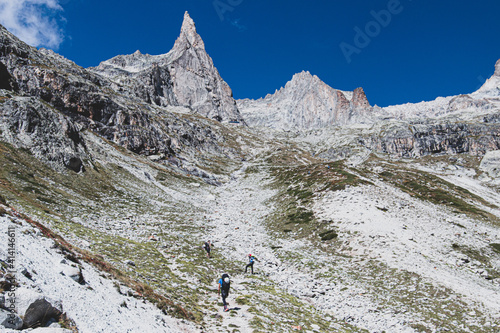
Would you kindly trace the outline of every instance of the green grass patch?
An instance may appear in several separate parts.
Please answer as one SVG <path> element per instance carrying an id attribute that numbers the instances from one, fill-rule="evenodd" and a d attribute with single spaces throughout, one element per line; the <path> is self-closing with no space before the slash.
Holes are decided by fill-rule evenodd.
<path id="1" fill-rule="evenodd" d="M 390 171 L 383 171 L 378 174 L 383 180 L 394 185 L 403 191 L 416 198 L 430 202 L 434 204 L 446 206 L 460 214 L 464 214 L 480 219 L 493 221 L 499 223 L 497 217 L 477 207 L 473 202 L 493 208 L 497 208 L 469 191 L 459 186 L 455 185 L 427 172 L 419 171 L 413 171 L 401 168 L 399 169 L 393 165 L 385 165 L 385 168 L 390 168 Z"/>
<path id="2" fill-rule="evenodd" d="M 314 197 L 321 192 L 342 190 L 349 186 L 356 186 L 369 183 L 348 171 L 342 161 L 327 163 L 315 163 L 283 166 L 270 168 L 271 177 L 273 180 L 270 186 L 274 189 L 278 190 L 278 194 L 272 199 L 277 208 L 266 220 L 269 227 L 283 236 L 288 235 L 295 238 L 309 238 L 312 242 L 320 241 L 324 242 L 336 239 L 340 235 L 330 228 L 325 227 L 322 222 L 317 220 L 313 212 L 309 207 L 313 202 Z"/>
<path id="3" fill-rule="evenodd" d="M 495 252 L 500 253 L 500 244 L 498 243 L 491 243 L 490 245 L 493 249 Z"/>
<path id="4" fill-rule="evenodd" d="M 288 214 L 287 216 L 288 222 L 285 224 L 306 224 L 310 223 L 313 219 L 314 215 L 312 211 L 309 211 L 302 208 L 299 208 L 296 212 Z"/>
<path id="5" fill-rule="evenodd" d="M 333 230 L 328 230 L 328 231 L 320 233 L 319 235 L 322 241 L 328 241 L 337 238 L 338 236 L 337 232 Z"/>
<path id="6" fill-rule="evenodd" d="M 238 305 L 246 305 L 251 304 L 251 296 L 249 295 L 241 295 L 243 296 L 238 296 L 235 300 Z"/>

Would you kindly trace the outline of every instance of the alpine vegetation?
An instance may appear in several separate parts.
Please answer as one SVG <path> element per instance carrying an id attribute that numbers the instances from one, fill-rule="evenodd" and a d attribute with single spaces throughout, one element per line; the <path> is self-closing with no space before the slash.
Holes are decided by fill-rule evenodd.
<path id="1" fill-rule="evenodd" d="M 142 54 L 118 55 L 93 68 L 83 68 L 50 50 L 32 48 L 0 26 L 0 326 L 9 332 L 379 332 L 499 332 L 500 324 L 500 60 L 493 75 L 476 93 L 438 98 L 433 101 L 384 107 L 372 106 L 362 87 L 349 92 L 332 88 L 309 72 L 299 73 L 274 94 L 255 100 L 234 100 L 230 86 L 220 76 L 188 12 L 172 51 L 159 55 Z M 375 12 L 374 20 L 382 27 L 403 8 L 390 1 L 387 10 Z M 242 1 L 219 1 L 220 14 L 233 9 Z M 365 33 L 374 39 L 374 29 Z"/>

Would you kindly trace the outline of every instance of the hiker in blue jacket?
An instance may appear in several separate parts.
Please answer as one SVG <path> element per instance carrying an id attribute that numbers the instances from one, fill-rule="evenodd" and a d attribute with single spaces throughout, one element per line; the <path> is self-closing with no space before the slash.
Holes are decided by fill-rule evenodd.
<path id="1" fill-rule="evenodd" d="M 256 257 L 251 255 L 250 253 L 248 256 L 249 260 L 249 262 L 246 266 L 245 269 L 245 273 L 247 273 L 248 266 L 249 267 L 251 268 L 251 273 L 254 274 L 253 266 L 255 261 L 259 261 Z"/>
<path id="2" fill-rule="evenodd" d="M 227 301 L 226 303 L 226 298 L 227 298 L 229 294 L 230 284 L 230 279 L 228 274 L 224 273 L 218 283 L 218 291 L 220 296 L 221 294 L 225 312 L 229 311 Z"/>

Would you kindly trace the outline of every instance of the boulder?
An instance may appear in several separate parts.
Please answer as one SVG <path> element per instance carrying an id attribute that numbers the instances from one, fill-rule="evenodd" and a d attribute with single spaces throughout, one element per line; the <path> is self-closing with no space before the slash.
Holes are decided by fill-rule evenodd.
<path id="1" fill-rule="evenodd" d="M 84 285 L 85 283 L 81 269 L 81 268 L 71 266 L 67 266 L 65 267 L 64 267 L 61 273 L 64 275 L 69 277 L 79 284 Z"/>
<path id="2" fill-rule="evenodd" d="M 6 310 L 0 309 L 0 326 L 4 326 L 3 327 L 12 329 L 17 330 L 21 329 L 23 326 L 23 320 L 16 314 Z"/>
<path id="3" fill-rule="evenodd" d="M 52 319 L 58 321 L 62 313 L 62 307 L 55 307 L 49 302 L 45 299 L 38 299 L 30 305 L 26 311 L 24 318 L 24 328 L 31 328 L 45 325 Z"/>
<path id="4" fill-rule="evenodd" d="M 486 153 L 483 158 L 480 164 L 480 170 L 481 170 L 489 175 L 490 177 L 495 178 L 499 178 L 500 176 L 500 150 L 495 150 L 497 151 L 491 151 Z"/>

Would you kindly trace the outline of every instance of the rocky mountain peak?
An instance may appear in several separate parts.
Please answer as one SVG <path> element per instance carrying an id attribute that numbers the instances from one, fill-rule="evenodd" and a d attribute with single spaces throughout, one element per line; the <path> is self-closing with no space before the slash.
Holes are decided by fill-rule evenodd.
<path id="1" fill-rule="evenodd" d="M 292 78 L 291 82 L 298 81 L 306 79 L 311 79 L 316 76 L 314 74 L 314 76 L 308 71 L 302 71 L 302 72 L 294 74 Z"/>
<path id="2" fill-rule="evenodd" d="M 193 20 L 190 16 L 187 10 L 184 15 L 184 19 L 182 24 L 181 31 L 180 35 L 176 41 L 174 46 L 174 50 L 180 48 L 184 49 L 187 48 L 192 47 L 201 49 L 205 49 L 204 43 L 200 35 L 197 33 L 195 24 Z"/>
<path id="3" fill-rule="evenodd" d="M 302 71 L 302 72 L 295 74 L 292 78 L 286 85 L 287 88 L 301 86 L 305 86 L 303 87 L 309 86 L 312 84 L 319 84 L 323 82 L 315 75 L 313 75 L 308 71 Z"/>
<path id="4" fill-rule="evenodd" d="M 329 86 L 318 77 L 307 71 L 303 71 L 294 75 L 286 85 L 274 94 L 257 101 L 247 100 L 240 101 L 238 106 L 249 126 L 262 126 L 280 129 L 315 129 L 352 123 L 353 121 L 366 122 L 366 116 L 370 113 L 371 107 L 362 88 L 358 88 L 354 92 L 337 90 Z"/>
<path id="5" fill-rule="evenodd" d="M 493 75 L 483 84 L 481 88 L 472 94 L 470 95 L 477 98 L 485 98 L 496 97 L 496 98 L 500 97 L 500 58 L 495 65 L 495 71 Z"/>
<path id="6" fill-rule="evenodd" d="M 243 122 L 229 86 L 221 77 L 212 60 L 207 53 L 201 36 L 197 33 L 194 21 L 186 11 L 180 34 L 170 52 L 160 55 L 143 54 L 138 51 L 129 55 L 120 55 L 102 63 L 92 70 L 112 80 L 117 89 L 129 95 L 137 97 L 148 103 L 161 106 L 181 106 L 186 107 L 203 116 L 220 121 L 232 121 Z"/>

